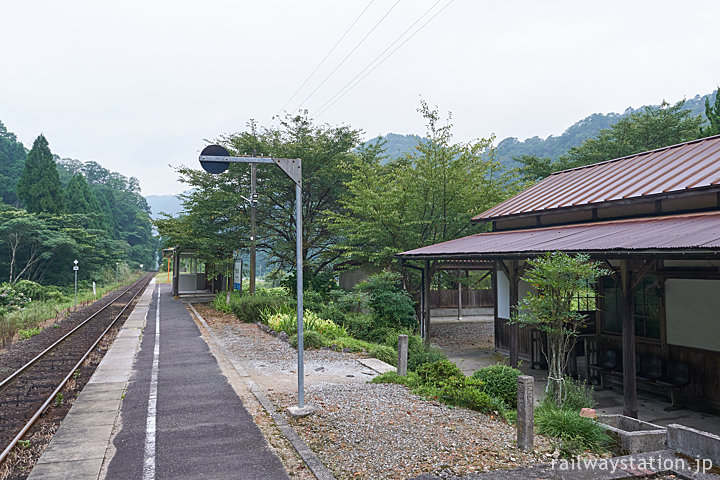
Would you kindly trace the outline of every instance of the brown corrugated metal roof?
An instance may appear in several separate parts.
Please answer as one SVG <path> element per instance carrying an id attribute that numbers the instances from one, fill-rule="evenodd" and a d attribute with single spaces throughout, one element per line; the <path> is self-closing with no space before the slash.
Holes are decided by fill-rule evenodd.
<path id="1" fill-rule="evenodd" d="M 404 257 L 471 255 L 483 254 L 490 255 L 517 253 L 532 254 L 558 250 L 572 252 L 623 251 L 663 251 L 720 249 L 720 211 L 682 215 L 621 220 L 598 223 L 590 223 L 522 230 L 492 232 L 478 234 L 404 252 L 397 255 Z"/>
<path id="2" fill-rule="evenodd" d="M 474 217 L 473 221 L 485 221 L 503 217 L 563 208 L 597 204 L 605 202 L 720 186 L 720 136 L 714 136 L 583 167 L 557 172 L 514 197 Z"/>

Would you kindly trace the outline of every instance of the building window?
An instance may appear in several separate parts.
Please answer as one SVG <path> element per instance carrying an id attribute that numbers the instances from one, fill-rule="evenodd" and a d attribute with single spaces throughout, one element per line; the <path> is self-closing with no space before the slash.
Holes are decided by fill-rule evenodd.
<path id="1" fill-rule="evenodd" d="M 622 290 L 616 281 L 614 276 L 607 276 L 602 279 L 603 287 L 602 294 L 604 318 L 603 331 L 611 333 L 621 333 L 622 325 Z"/>
<path id="2" fill-rule="evenodd" d="M 635 332 L 636 336 L 658 339 L 660 338 L 660 303 L 661 291 L 659 279 L 653 275 L 646 275 L 634 290 L 634 310 Z"/>
<path id="3" fill-rule="evenodd" d="M 594 284 L 586 283 L 586 287 L 578 291 L 572 300 L 572 307 L 574 311 L 581 312 L 593 312 L 597 310 L 596 301 L 596 293 Z"/>
<path id="4" fill-rule="evenodd" d="M 658 277 L 651 275 L 646 275 L 640 283 L 634 290 L 634 320 L 636 336 L 656 339 L 660 338 L 660 302 L 662 293 Z M 613 276 L 603 277 L 603 310 L 604 316 L 603 331 L 609 333 L 622 333 L 622 288 Z"/>

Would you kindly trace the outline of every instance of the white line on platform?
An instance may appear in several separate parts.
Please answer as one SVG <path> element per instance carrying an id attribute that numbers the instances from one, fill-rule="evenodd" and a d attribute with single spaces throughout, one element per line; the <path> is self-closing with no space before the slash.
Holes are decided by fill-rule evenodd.
<path id="1" fill-rule="evenodd" d="M 156 435 L 157 392 L 158 382 L 159 356 L 160 324 L 160 288 L 156 285 L 157 295 L 154 350 L 152 367 L 147 419 L 146 427 L 145 450 L 143 472 L 143 480 L 155 480 Z"/>

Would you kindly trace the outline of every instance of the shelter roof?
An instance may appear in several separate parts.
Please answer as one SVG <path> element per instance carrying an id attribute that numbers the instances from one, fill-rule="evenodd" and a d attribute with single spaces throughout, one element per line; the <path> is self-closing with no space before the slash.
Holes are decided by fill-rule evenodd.
<path id="1" fill-rule="evenodd" d="M 481 257 L 488 258 L 518 255 L 529 256 L 550 251 L 601 253 L 615 252 L 622 253 L 720 253 L 720 212 L 710 212 L 668 216 L 630 219 L 520 230 L 502 231 L 477 234 L 400 253 L 399 258 L 428 258 Z"/>
<path id="2" fill-rule="evenodd" d="M 534 186 L 473 218 L 475 222 L 489 221 L 497 218 L 536 213 L 563 208 L 589 206 L 607 202 L 657 196 L 664 194 L 716 188 L 720 187 L 720 135 L 718 135 L 586 166 L 554 173 Z"/>

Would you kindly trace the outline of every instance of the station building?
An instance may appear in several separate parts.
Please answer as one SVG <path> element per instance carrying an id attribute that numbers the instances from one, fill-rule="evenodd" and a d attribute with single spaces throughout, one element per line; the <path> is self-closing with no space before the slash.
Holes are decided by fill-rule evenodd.
<path id="1" fill-rule="evenodd" d="M 507 324 L 517 301 L 531 291 L 531 286 L 522 279 L 527 259 L 549 252 L 587 253 L 614 273 L 589 288 L 576 302 L 589 320 L 575 348 L 574 373 L 603 382 L 623 385 L 625 415 L 637 416 L 637 387 L 667 394 L 676 402 L 720 411 L 720 136 L 714 136 L 556 173 L 508 200 L 473 218 L 473 222 L 491 224 L 491 231 L 408 251 L 397 255 L 406 266 L 423 269 L 421 330 L 427 339 L 430 330 L 429 291 L 431 277 L 441 268 L 489 268 L 493 271 L 495 349 L 508 355 L 513 366 L 520 360 L 540 368 L 543 337 L 537 330 Z"/>

